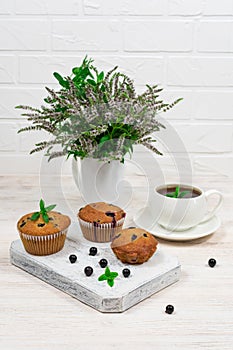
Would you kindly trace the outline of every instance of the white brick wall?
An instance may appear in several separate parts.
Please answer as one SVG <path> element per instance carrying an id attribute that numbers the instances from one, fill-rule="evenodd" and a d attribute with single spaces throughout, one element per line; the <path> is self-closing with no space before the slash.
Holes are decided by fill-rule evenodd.
<path id="1" fill-rule="evenodd" d="M 13 55 L 6 55 L 3 53 L 2 55 L 1 53 L 0 66 L 0 84 L 12 84 L 16 83 L 18 76 L 17 57 Z"/>
<path id="2" fill-rule="evenodd" d="M 108 1 L 110 0 L 83 0 L 84 8 L 84 15 L 102 15 L 100 16 L 108 15 L 121 15 L 132 16 L 137 15 L 135 16 L 141 15 L 145 16 L 150 15 L 157 16 L 162 15 L 165 11 L 165 6 L 166 4 L 164 0 L 146 0 L 142 1 L 128 0 Z"/>
<path id="3" fill-rule="evenodd" d="M 158 83 L 164 87 L 163 97 L 171 101 L 178 97 L 184 97 L 183 102 L 163 116 L 174 128 L 185 145 L 192 161 L 194 170 L 198 173 L 215 176 L 222 175 L 233 176 L 233 0 L 120 0 L 116 1 L 106 0 L 0 0 L 0 155 L 1 173 L 6 174 L 10 173 L 31 174 L 39 172 L 42 154 L 28 156 L 35 143 L 46 138 L 46 133 L 27 133 L 17 134 L 17 130 L 27 123 L 14 108 L 17 104 L 27 104 L 39 107 L 43 102 L 43 98 L 47 95 L 44 86 L 57 86 L 52 74 L 55 70 L 67 76 L 72 67 L 80 63 L 86 53 L 95 59 L 97 65 L 106 70 L 118 64 L 120 69 L 134 78 L 139 92 L 145 83 Z M 165 156 L 160 161 L 163 167 L 172 167 L 169 152 L 176 152 L 182 158 L 180 145 L 174 146 L 173 150 L 167 150 L 163 142 L 163 133 L 157 135 L 165 152 Z M 59 166 L 56 162 L 48 164 L 48 168 L 51 173 Z M 69 174 L 71 165 L 67 162 L 64 169 Z M 139 154 L 144 151 L 140 149 Z"/>
<path id="4" fill-rule="evenodd" d="M 124 30 L 124 47 L 125 51 L 134 52 L 156 52 L 160 51 L 169 52 L 173 51 L 184 52 L 188 52 L 192 50 L 193 24 L 191 21 L 184 21 L 176 20 L 178 21 L 156 20 L 150 20 L 145 20 L 125 21 Z"/>
<path id="5" fill-rule="evenodd" d="M 207 55 L 209 56 L 189 56 L 172 56 L 168 58 L 167 73 L 167 84 L 172 86 L 199 87 L 233 87 L 233 61 L 231 57 L 215 56 Z"/>
<path id="6" fill-rule="evenodd" d="M 200 52 L 224 52 L 228 53 L 233 52 L 233 24 L 232 19 L 228 21 L 201 21 L 198 28 L 197 33 L 197 50 Z"/>
<path id="7" fill-rule="evenodd" d="M 168 14 L 171 15 L 190 16 L 200 15 L 202 12 L 202 10 L 203 0 L 169 0 L 168 3 Z"/>
<path id="8" fill-rule="evenodd" d="M 222 16 L 227 15 L 233 15 L 233 2 L 230 0 L 220 0 L 222 1 L 216 0 L 206 0 L 204 3 L 204 15 Z"/>
<path id="9" fill-rule="evenodd" d="M 78 8 L 79 0 L 67 0 L 63 1 L 51 0 L 15 0 L 15 12 L 16 14 L 25 15 L 77 15 L 78 13 Z"/>
<path id="10" fill-rule="evenodd" d="M 49 23 L 45 20 L 35 20 L 29 19 L 8 19 L 1 19 L 0 24 L 0 30 L 1 34 L 0 39 L 0 51 L 45 51 L 48 49 L 49 33 Z"/>

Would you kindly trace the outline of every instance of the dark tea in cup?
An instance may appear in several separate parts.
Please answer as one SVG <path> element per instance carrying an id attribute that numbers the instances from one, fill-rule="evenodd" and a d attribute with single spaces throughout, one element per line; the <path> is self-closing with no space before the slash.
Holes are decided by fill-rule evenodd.
<path id="1" fill-rule="evenodd" d="M 193 187 L 174 185 L 167 185 L 167 186 L 157 189 L 157 192 L 167 197 L 176 198 L 184 198 L 182 199 L 190 198 L 194 198 L 200 196 L 202 192 L 198 189 Z"/>

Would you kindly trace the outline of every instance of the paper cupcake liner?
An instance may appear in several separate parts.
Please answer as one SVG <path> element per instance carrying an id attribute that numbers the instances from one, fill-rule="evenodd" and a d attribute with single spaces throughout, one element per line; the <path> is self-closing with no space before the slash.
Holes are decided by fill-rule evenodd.
<path id="1" fill-rule="evenodd" d="M 54 234 L 43 236 L 34 236 L 23 233 L 19 231 L 20 237 L 24 246 L 25 250 L 30 254 L 43 256 L 44 255 L 50 255 L 56 253 L 62 249 L 64 245 L 68 229 L 68 228 L 64 230 Z"/>
<path id="2" fill-rule="evenodd" d="M 114 226 L 113 225 L 112 223 L 107 223 L 101 224 L 95 223 L 91 223 L 84 221 L 78 217 L 81 230 L 85 238 L 90 241 L 102 243 L 111 241 L 113 236 L 123 229 L 122 228 L 124 222 L 124 218 L 118 220 Z"/>

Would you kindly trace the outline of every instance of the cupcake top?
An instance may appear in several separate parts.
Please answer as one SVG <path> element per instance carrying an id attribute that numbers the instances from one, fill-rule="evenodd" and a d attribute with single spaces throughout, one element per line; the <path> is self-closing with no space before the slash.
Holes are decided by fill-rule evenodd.
<path id="1" fill-rule="evenodd" d="M 33 220 L 31 219 L 33 214 L 35 214 L 33 212 L 25 215 L 20 218 L 17 224 L 17 227 L 20 232 L 23 233 L 34 236 L 41 236 L 54 234 L 61 231 L 65 230 L 70 225 L 71 221 L 69 217 L 58 212 L 54 211 L 50 211 L 47 213 L 49 220 L 48 224 L 45 222 L 43 217 L 41 213 L 38 218 L 39 219 Z"/>
<path id="2" fill-rule="evenodd" d="M 95 203 L 91 203 L 80 209 L 78 214 L 79 218 L 87 222 L 92 223 L 104 224 L 105 223 L 112 223 L 113 221 L 117 221 L 125 217 L 126 213 L 119 207 L 112 204 L 110 204 L 103 202 L 97 202 Z"/>
<path id="3" fill-rule="evenodd" d="M 121 262 L 131 264 L 141 264 L 147 261 L 152 257 L 156 250 L 158 242 L 153 235 L 143 229 L 137 228 L 129 228 L 123 230 L 114 236 L 112 240 L 111 247 L 113 251 L 117 258 L 121 260 Z"/>
<path id="4" fill-rule="evenodd" d="M 129 246 L 129 248 L 132 244 L 136 246 L 137 245 L 146 247 L 151 245 L 156 246 L 158 243 L 154 236 L 150 234 L 150 233 L 143 229 L 134 227 L 130 227 L 125 229 L 124 229 L 113 237 L 111 245 L 111 248 L 120 247 L 125 247 Z"/>

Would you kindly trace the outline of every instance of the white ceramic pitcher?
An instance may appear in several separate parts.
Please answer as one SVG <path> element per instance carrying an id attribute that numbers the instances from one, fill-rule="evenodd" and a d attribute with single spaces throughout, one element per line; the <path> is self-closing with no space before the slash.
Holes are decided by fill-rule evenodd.
<path id="1" fill-rule="evenodd" d="M 123 180 L 124 174 L 124 167 L 126 166 L 118 161 L 114 160 L 108 163 L 105 163 L 96 159 L 90 158 L 85 158 L 82 160 L 78 158 L 77 160 L 73 159 L 72 168 L 73 176 L 76 184 L 79 189 L 82 196 L 85 202 L 94 202 L 98 201 L 111 202 L 116 202 L 119 196 L 118 189 L 118 184 Z"/>

